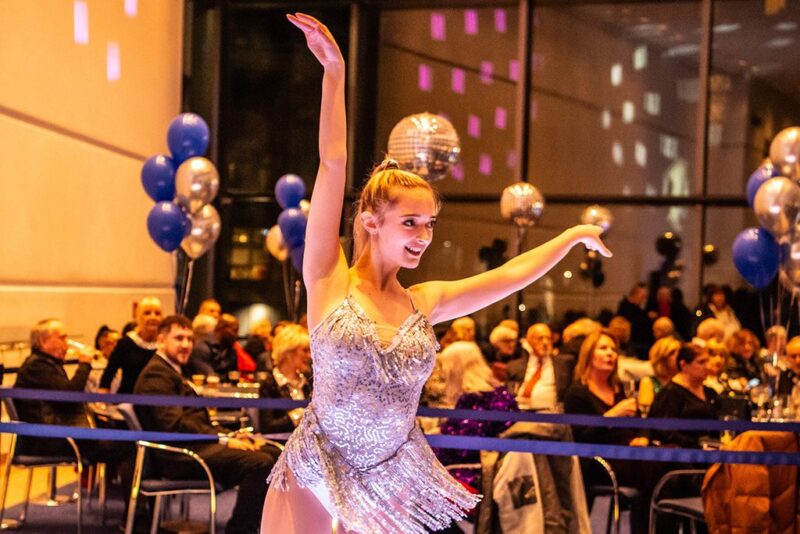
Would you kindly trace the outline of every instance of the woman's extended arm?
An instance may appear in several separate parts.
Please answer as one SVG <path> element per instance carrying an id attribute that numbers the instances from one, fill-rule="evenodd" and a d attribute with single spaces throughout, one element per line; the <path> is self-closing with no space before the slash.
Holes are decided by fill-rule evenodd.
<path id="1" fill-rule="evenodd" d="M 347 278 L 347 263 L 339 241 L 339 232 L 345 187 L 347 154 L 346 141 L 345 82 L 345 63 L 337 44 L 327 28 L 313 17 L 299 13 L 286 17 L 305 33 L 308 47 L 324 68 L 319 131 L 319 146 L 320 164 L 313 191 L 307 227 L 303 267 L 303 275 L 309 298 L 308 306 L 309 324 L 312 328 L 326 313 L 329 300 L 338 298 L 335 294 L 341 280 Z"/>
<path id="2" fill-rule="evenodd" d="M 472 313 L 496 302 L 525 287 L 542 276 L 559 262 L 575 244 L 584 243 L 588 248 L 597 250 L 606 257 L 610 257 L 611 253 L 600 240 L 602 228 L 592 225 L 580 225 L 571 228 L 549 241 L 510 260 L 500 267 L 462 280 L 425 282 L 414 287 L 414 291 L 428 310 L 431 323 L 439 323 Z"/>

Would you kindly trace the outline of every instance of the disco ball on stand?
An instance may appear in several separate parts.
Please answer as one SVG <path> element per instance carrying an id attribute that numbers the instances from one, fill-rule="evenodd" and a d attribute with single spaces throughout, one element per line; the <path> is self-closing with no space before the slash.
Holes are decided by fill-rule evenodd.
<path id="1" fill-rule="evenodd" d="M 390 133 L 388 144 L 388 157 L 397 161 L 401 169 L 415 173 L 429 182 L 433 182 L 446 178 L 450 173 L 453 165 L 458 162 L 460 151 L 460 143 L 458 135 L 450 121 L 441 116 L 425 112 L 407 116 L 397 123 Z"/>

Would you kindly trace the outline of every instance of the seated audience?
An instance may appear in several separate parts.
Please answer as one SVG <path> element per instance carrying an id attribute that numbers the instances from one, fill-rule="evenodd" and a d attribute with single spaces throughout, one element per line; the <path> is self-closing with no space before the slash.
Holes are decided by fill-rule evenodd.
<path id="1" fill-rule="evenodd" d="M 795 387 L 800 387 L 800 336 L 794 336 L 786 345 L 785 350 L 785 354 L 779 362 L 778 368 L 777 389 L 778 395 L 791 395 Z"/>
<path id="2" fill-rule="evenodd" d="M 308 333 L 302 326 L 293 324 L 282 328 L 273 341 L 273 369 L 260 384 L 260 398 L 284 398 L 296 400 L 305 400 L 311 398 L 312 387 L 310 342 Z M 266 433 L 292 432 L 304 414 L 302 407 L 291 410 L 266 409 L 260 411 L 260 431 Z"/>
<path id="3" fill-rule="evenodd" d="M 650 349 L 649 354 L 650 361 L 653 371 L 653 375 L 642 378 L 639 385 L 638 402 L 643 413 L 647 412 L 652 404 L 655 396 L 665 385 L 669 383 L 678 371 L 677 366 L 677 355 L 682 343 L 673 337 L 666 337 L 657 340 Z"/>
<path id="4" fill-rule="evenodd" d="M 268 319 L 264 319 L 255 323 L 251 328 L 249 336 L 243 347 L 243 348 L 254 360 L 259 371 L 267 371 L 272 370 L 272 359 L 270 355 L 272 340 L 272 322 Z"/>
<path id="5" fill-rule="evenodd" d="M 653 334 L 656 341 L 660 339 L 675 336 L 675 327 L 673 321 L 668 317 L 660 317 L 653 322 Z"/>
<path id="6" fill-rule="evenodd" d="M 788 337 L 786 328 L 781 325 L 775 325 L 766 330 L 765 334 L 766 346 L 761 349 L 760 356 L 764 359 L 773 359 L 773 355 L 780 355 L 784 353 Z"/>
<path id="7" fill-rule="evenodd" d="M 466 316 L 454 320 L 448 330 L 442 338 L 440 342 L 440 346 L 442 350 L 455 341 L 475 341 L 475 321 L 470 317 Z"/>
<path id="8" fill-rule="evenodd" d="M 195 373 L 220 376 L 222 380 L 227 381 L 229 371 L 237 371 L 237 352 L 234 344 L 238 338 L 239 322 L 235 316 L 225 313 L 220 316 L 212 335 L 199 340 L 195 345 L 191 355 L 189 368 Z"/>
<path id="9" fill-rule="evenodd" d="M 759 356 L 760 348 L 760 343 L 756 335 L 751 331 L 747 329 L 742 329 L 732 335 L 728 342 L 728 347 L 730 354 L 730 358 L 727 368 L 727 372 L 731 380 L 739 381 L 742 391 L 749 381 L 757 378 L 760 382 L 764 382 L 763 370 Z"/>
<path id="10" fill-rule="evenodd" d="M 162 318 L 162 306 L 160 300 L 155 297 L 144 297 L 139 302 L 136 308 L 136 327 L 120 340 L 110 355 L 107 366 L 100 380 L 99 386 L 101 390 L 108 391 L 118 371 L 121 371 L 121 377 L 118 393 L 131 393 L 139 374 L 148 362 L 155 351 L 158 325 Z"/>
<path id="11" fill-rule="evenodd" d="M 519 411 L 513 396 L 507 390 L 493 375 L 492 371 L 485 361 L 477 344 L 466 341 L 458 341 L 448 346 L 439 356 L 444 380 L 444 393 L 441 405 L 448 408 L 465 409 L 485 409 Z M 453 435 L 496 436 L 510 426 L 511 422 L 499 421 L 459 420 L 446 420 L 440 427 L 441 433 Z M 471 463 L 479 461 L 479 451 L 444 449 L 437 451 L 437 455 L 444 464 Z M 472 473 L 466 482 L 472 485 L 476 474 Z"/>
<path id="12" fill-rule="evenodd" d="M 197 314 L 192 322 L 192 328 L 196 339 L 200 340 L 212 334 L 218 322 L 217 318 L 210 315 L 202 314 Z"/>
<path id="13" fill-rule="evenodd" d="M 217 299 L 209 298 L 202 301 L 199 307 L 197 315 L 205 315 L 213 317 L 215 320 L 219 320 L 221 315 L 221 306 Z"/>
<path id="14" fill-rule="evenodd" d="M 97 392 L 99 389 L 99 382 L 104 371 L 108 364 L 108 360 L 110 356 L 120 339 L 120 333 L 110 328 L 106 325 L 102 325 L 99 329 L 95 337 L 94 346 L 95 347 L 94 358 L 91 364 L 92 368 L 85 387 L 85 391 L 90 392 Z M 119 379 L 112 383 L 111 390 L 116 391 L 119 386 Z"/>
<path id="15" fill-rule="evenodd" d="M 704 341 L 714 339 L 720 342 L 724 341 L 725 335 L 725 328 L 722 322 L 715 318 L 711 317 L 705 319 L 700 322 L 697 328 L 696 337 Z"/>
<path id="16" fill-rule="evenodd" d="M 579 354 L 582 345 L 585 338 L 595 332 L 599 331 L 602 327 L 600 323 L 589 318 L 584 317 L 576 320 L 565 327 L 562 333 L 561 339 L 562 343 L 559 349 L 559 354 L 571 354 L 575 356 Z"/>
<path id="17" fill-rule="evenodd" d="M 587 337 L 582 345 L 575 369 L 574 382 L 565 392 L 564 405 L 565 413 L 600 415 L 608 417 L 636 417 L 636 399 L 626 398 L 622 390 L 617 373 L 617 364 L 618 356 L 616 340 L 610 331 L 603 329 Z M 591 427 L 575 426 L 573 430 L 575 441 L 582 442 L 633 445 L 644 445 L 647 441 L 639 437 L 636 430 L 621 428 L 611 429 L 600 427 Z"/>
<path id="18" fill-rule="evenodd" d="M 636 357 L 630 347 L 631 331 L 631 322 L 620 316 L 614 316 L 609 322 L 607 329 L 613 334 L 617 341 L 619 348 L 619 354 L 627 356 Z"/>
<path id="19" fill-rule="evenodd" d="M 519 343 L 518 335 L 518 331 L 508 326 L 500 324 L 493 329 L 489 337 L 489 345 L 484 348 L 484 355 L 486 359 L 490 364 L 495 377 L 499 381 L 504 382 L 508 379 L 507 374 L 508 363 L 525 357 L 525 353 Z"/>
<path id="20" fill-rule="evenodd" d="M 278 449 L 268 445 L 254 436 L 240 433 L 232 437 L 220 435 L 219 442 L 183 445 L 195 452 L 206 462 L 215 480 L 227 488 L 238 486 L 239 492 L 232 515 L 226 526 L 225 533 L 253 533 L 259 530 L 262 506 L 267 490 L 266 478 L 279 455 Z M 186 365 L 192 352 L 193 334 L 190 321 L 185 316 L 169 316 L 161 322 L 158 329 L 157 352 L 139 376 L 134 389 L 136 394 L 196 396 L 193 385 L 184 378 L 182 367 Z M 143 429 L 154 431 L 219 435 L 220 427 L 212 425 L 207 409 L 175 406 L 150 406 L 138 405 L 135 409 Z M 169 478 L 204 478 L 198 464 L 190 458 L 165 452 L 159 452 L 154 455 L 162 475 Z"/>
<path id="21" fill-rule="evenodd" d="M 648 296 L 648 290 L 646 284 L 640 282 L 634 285 L 631 289 L 628 295 L 621 300 L 618 306 L 617 315 L 625 318 L 632 324 L 631 333 L 631 349 L 636 356 L 640 359 L 646 359 L 649 348 L 653 341 L 652 334 L 652 319 L 644 309 Z"/>
<path id="22" fill-rule="evenodd" d="M 582 345 L 575 371 L 574 382 L 566 392 L 564 400 L 565 413 L 599 415 L 607 417 L 633 417 L 637 415 L 636 399 L 625 397 L 619 382 L 617 371 L 617 360 L 618 356 L 616 340 L 610 331 L 603 329 L 587 337 Z M 635 429 L 574 426 L 572 428 L 575 441 L 602 444 L 641 446 L 648 446 L 648 440 Z M 609 460 L 620 485 L 638 487 L 644 493 L 645 489 L 640 483 L 642 479 L 642 467 L 638 462 L 615 460 Z M 587 487 L 608 484 L 608 475 L 601 465 L 589 459 L 582 459 L 581 464 L 584 477 L 584 482 Z M 647 523 L 637 509 L 637 516 L 633 519 L 638 529 Z M 589 503 L 590 509 L 592 503 L 590 498 Z"/>
<path id="23" fill-rule="evenodd" d="M 723 331 L 723 341 L 727 339 L 741 329 L 741 324 L 736 315 L 733 309 L 728 303 L 727 293 L 726 288 L 712 284 L 706 289 L 706 304 L 700 308 L 700 319 L 715 318 L 720 321 Z"/>
<path id="24" fill-rule="evenodd" d="M 67 351 L 67 334 L 63 324 L 55 319 L 45 319 L 35 324 L 30 334 L 31 353 L 18 370 L 14 387 L 21 388 L 79 392 L 84 390 L 95 353 L 88 351 L 78 354 L 78 367 L 70 379 L 64 369 L 64 361 Z M 83 403 L 19 399 L 14 402 L 20 420 L 31 423 L 89 428 L 91 424 L 88 411 Z M 119 473 L 125 490 L 129 491 L 133 473 L 134 447 L 132 443 L 94 440 L 76 440 L 81 456 L 95 463 L 101 462 L 107 465 L 110 473 Z M 65 438 L 41 438 L 24 436 L 19 438 L 18 449 L 21 453 L 46 456 L 57 455 L 71 456 L 75 453 Z"/>
<path id="25" fill-rule="evenodd" d="M 708 376 L 704 382 L 704 385 L 710 387 L 719 395 L 726 391 L 730 390 L 728 383 L 728 378 L 725 372 L 725 365 L 729 358 L 727 345 L 714 339 L 710 339 L 706 345 L 706 351 L 709 356 L 709 372 Z"/>
<path id="26" fill-rule="evenodd" d="M 538 323 L 530 326 L 526 334 L 526 339 L 531 349 L 530 356 L 508 364 L 508 374 L 509 380 L 519 381 L 521 385 L 516 393 L 516 399 L 521 409 L 553 409 L 559 401 L 563 399 L 563 395 L 571 382 L 575 358 L 571 355 L 553 355 L 553 338 L 551 330 L 546 324 Z"/>
<path id="27" fill-rule="evenodd" d="M 709 373 L 709 355 L 701 348 L 693 344 L 682 344 L 676 359 L 678 372 L 666 386 L 656 395 L 648 417 L 699 419 L 716 419 L 715 399 L 717 395 L 714 390 L 703 385 Z M 704 432 L 652 430 L 651 434 L 652 440 L 658 440 L 663 445 L 693 448 L 698 448 Z"/>

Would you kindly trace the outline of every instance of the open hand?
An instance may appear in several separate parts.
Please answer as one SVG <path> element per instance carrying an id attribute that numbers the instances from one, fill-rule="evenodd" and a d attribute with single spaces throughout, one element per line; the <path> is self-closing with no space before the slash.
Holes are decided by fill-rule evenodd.
<path id="1" fill-rule="evenodd" d="M 302 13 L 297 13 L 293 15 L 287 14 L 289 21 L 304 32 L 307 42 L 308 47 L 318 60 L 326 69 L 333 68 L 344 68 L 344 60 L 337 44 L 334 38 L 326 26 L 313 17 Z"/>
<path id="2" fill-rule="evenodd" d="M 605 257 L 612 257 L 613 255 L 603 242 L 601 238 L 603 230 L 600 226 L 588 224 L 583 225 L 579 225 L 574 228 L 578 235 L 577 239 L 589 250 L 593 250 L 598 252 Z"/>

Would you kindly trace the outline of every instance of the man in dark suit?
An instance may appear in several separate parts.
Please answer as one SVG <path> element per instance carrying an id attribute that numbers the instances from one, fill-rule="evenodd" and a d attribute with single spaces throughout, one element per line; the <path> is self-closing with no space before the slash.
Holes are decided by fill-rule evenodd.
<path id="1" fill-rule="evenodd" d="M 14 388 L 21 388 L 80 392 L 84 390 L 95 354 L 89 349 L 78 353 L 78 368 L 70 379 L 63 367 L 68 348 L 66 331 L 62 322 L 55 319 L 45 319 L 37 323 L 31 330 L 30 339 L 32 351 L 18 371 Z M 15 404 L 20 420 L 31 423 L 80 427 L 90 427 L 89 415 L 83 403 L 30 400 L 17 400 Z M 118 472 L 121 477 L 125 491 L 129 491 L 133 470 L 134 447 L 131 443 L 84 439 L 75 441 L 82 456 L 94 463 L 105 463 L 111 473 Z M 48 456 L 57 455 L 71 456 L 75 452 L 65 438 L 50 438 L 21 437 L 18 446 L 20 451 L 27 454 Z"/>
<path id="2" fill-rule="evenodd" d="M 170 406 L 136 406 L 136 413 L 144 430 L 207 434 L 220 436 L 216 443 L 186 446 L 198 454 L 208 465 L 216 482 L 226 487 L 239 486 L 239 493 L 235 507 L 226 528 L 226 534 L 258 533 L 262 506 L 252 503 L 263 503 L 267 489 L 266 478 L 280 453 L 277 449 L 250 435 L 242 434 L 232 437 L 222 436 L 220 427 L 213 425 L 205 408 Z M 193 334 L 190 321 L 185 316 L 171 316 L 164 319 L 159 326 L 156 353 L 141 373 L 134 388 L 135 394 L 151 394 L 185 396 L 197 396 L 193 386 L 183 375 L 182 366 L 186 365 L 192 352 Z M 162 469 L 164 475 L 170 478 L 201 478 L 202 472 L 197 463 L 185 457 L 161 453 L 156 459 L 168 469 Z"/>
<path id="3" fill-rule="evenodd" d="M 639 359 L 647 360 L 650 347 L 654 341 L 652 330 L 652 321 L 658 316 L 654 311 L 652 317 L 645 311 L 644 306 L 647 300 L 648 294 L 647 286 L 643 283 L 638 283 L 633 286 L 628 295 L 620 301 L 616 315 L 621 316 L 628 320 L 631 325 L 631 329 L 630 348 Z"/>

